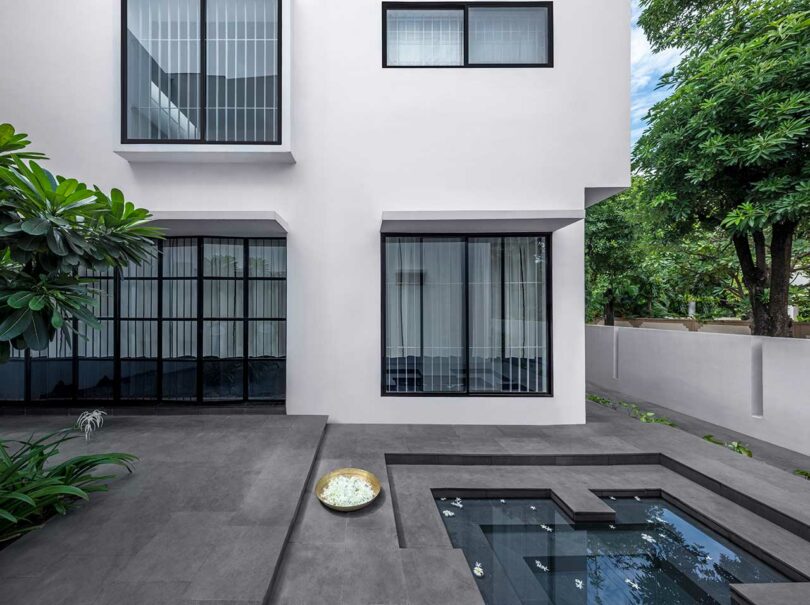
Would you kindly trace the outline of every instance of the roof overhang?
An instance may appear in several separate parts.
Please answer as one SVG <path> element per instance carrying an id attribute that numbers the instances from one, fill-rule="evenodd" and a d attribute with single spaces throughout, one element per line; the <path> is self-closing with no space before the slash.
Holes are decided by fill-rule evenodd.
<path id="1" fill-rule="evenodd" d="M 584 202 L 586 208 L 598 203 L 612 196 L 622 192 L 628 189 L 627 185 L 618 187 L 585 187 L 584 192 L 585 198 Z"/>
<path id="2" fill-rule="evenodd" d="M 150 223 L 151 226 L 165 228 L 167 236 L 208 236 L 231 237 L 276 237 L 285 236 L 288 230 L 286 222 L 275 211 L 158 211 L 153 213 L 153 219 Z"/>
<path id="3" fill-rule="evenodd" d="M 453 233 L 464 234 L 489 233 L 547 233 L 555 231 L 584 219 L 585 210 L 488 210 L 486 211 L 384 211 L 382 215 L 381 233 L 409 233 L 430 234 L 434 233 L 449 234 Z"/>

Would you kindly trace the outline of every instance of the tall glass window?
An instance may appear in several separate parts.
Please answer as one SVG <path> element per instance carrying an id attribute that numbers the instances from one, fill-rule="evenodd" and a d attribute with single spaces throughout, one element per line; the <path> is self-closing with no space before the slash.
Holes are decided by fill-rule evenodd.
<path id="1" fill-rule="evenodd" d="M 550 371 L 549 289 L 548 237 L 544 236 L 435 237 L 387 236 L 384 240 L 384 333 L 383 392 L 390 394 L 442 393 L 447 394 L 549 394 L 551 390 Z"/>
<path id="2" fill-rule="evenodd" d="M 280 0 L 126 0 L 124 55 L 123 142 L 204 143 L 280 143 Z"/>
<path id="3" fill-rule="evenodd" d="M 181 237 L 158 242 L 152 259 L 139 266 L 130 266 L 115 272 L 85 272 L 96 301 L 95 311 L 102 327 L 96 330 L 82 323 L 74 324 L 76 331 L 67 338 L 60 332 L 46 351 L 24 353 L 14 352 L 8 363 L 0 365 L 0 401 L 47 401 L 55 404 L 86 400 L 154 404 L 158 402 L 173 403 L 262 401 L 283 401 L 285 397 L 286 325 L 286 243 L 284 239 L 263 239 Z"/>

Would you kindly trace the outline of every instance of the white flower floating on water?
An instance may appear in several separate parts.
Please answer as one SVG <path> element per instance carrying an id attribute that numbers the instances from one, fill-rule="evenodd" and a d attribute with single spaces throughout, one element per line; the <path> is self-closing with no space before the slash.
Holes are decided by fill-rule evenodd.
<path id="1" fill-rule="evenodd" d="M 544 572 L 548 572 L 549 568 L 542 563 L 541 561 L 537 560 L 535 560 L 535 564 L 537 568 Z"/>
<path id="2" fill-rule="evenodd" d="M 631 580 L 626 578 L 625 581 L 629 586 L 635 590 L 639 590 L 640 587 L 639 584 Z"/>
<path id="3" fill-rule="evenodd" d="M 506 502 L 506 500 L 504 499 L 500 499 L 500 503 L 505 504 Z"/>
<path id="4" fill-rule="evenodd" d="M 609 527 L 611 530 L 615 530 L 616 529 L 615 525 L 611 524 L 610 523 Z"/>
<path id="5" fill-rule="evenodd" d="M 648 543 L 655 544 L 656 540 L 651 536 L 645 533 L 641 534 L 642 539 L 648 542 Z"/>
<path id="6" fill-rule="evenodd" d="M 545 524 L 541 524 L 540 527 L 546 531 L 548 532 L 552 532 L 553 530 L 551 527 Z"/>
<path id="7" fill-rule="evenodd" d="M 575 579 L 575 585 L 578 589 L 582 590 L 584 585 L 583 586 L 583 581 L 580 579 Z"/>
<path id="8" fill-rule="evenodd" d="M 634 500 L 638 502 L 642 502 L 641 501 L 640 497 L 636 496 L 634 496 Z"/>
<path id="9" fill-rule="evenodd" d="M 536 506 L 534 505 L 530 505 L 530 509 L 533 511 L 536 511 Z"/>
<path id="10" fill-rule="evenodd" d="M 479 578 L 484 576 L 484 572 L 483 568 L 480 563 L 481 562 L 476 562 L 474 567 L 473 569 L 473 573 L 476 577 L 480 577 Z"/>
<path id="11" fill-rule="evenodd" d="M 614 501 L 617 499 L 613 496 L 608 497 L 611 498 L 609 499 Z"/>
<path id="12" fill-rule="evenodd" d="M 447 498 L 445 497 L 441 497 L 440 500 L 442 501 L 446 501 Z"/>
<path id="13" fill-rule="evenodd" d="M 442 514 L 446 517 L 451 517 L 455 516 L 455 513 L 452 511 L 445 509 L 446 510 L 442 510 Z"/>
<path id="14" fill-rule="evenodd" d="M 463 504 L 461 499 L 460 498 L 456 498 L 451 504 L 451 505 L 460 509 L 463 508 Z"/>
<path id="15" fill-rule="evenodd" d="M 349 477 L 343 475 L 339 475 L 332 478 L 321 493 L 321 498 L 330 505 L 343 507 L 352 506 L 358 506 L 366 503 L 370 501 L 374 498 L 374 491 L 370 483 L 363 479 L 355 476 Z"/>

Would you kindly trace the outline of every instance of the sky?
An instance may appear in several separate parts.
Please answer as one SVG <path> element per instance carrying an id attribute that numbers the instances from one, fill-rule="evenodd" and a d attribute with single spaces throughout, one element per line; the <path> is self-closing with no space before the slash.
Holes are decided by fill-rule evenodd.
<path id="1" fill-rule="evenodd" d="M 680 51 L 671 49 L 658 53 L 653 53 L 643 31 L 637 26 L 637 19 L 640 12 L 637 0 L 632 0 L 631 61 L 631 141 L 634 145 L 644 129 L 644 117 L 650 107 L 667 95 L 667 90 L 655 90 L 659 78 L 677 64 Z"/>

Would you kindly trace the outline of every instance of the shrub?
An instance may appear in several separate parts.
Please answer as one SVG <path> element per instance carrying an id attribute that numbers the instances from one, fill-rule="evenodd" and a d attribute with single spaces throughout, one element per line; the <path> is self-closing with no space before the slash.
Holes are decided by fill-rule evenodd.
<path id="1" fill-rule="evenodd" d="M 711 443 L 725 447 L 736 453 L 750 457 L 752 457 L 752 452 L 747 445 L 742 442 L 736 441 L 726 442 L 716 438 L 713 435 L 709 434 L 703 437 L 703 439 Z"/>
<path id="2" fill-rule="evenodd" d="M 102 465 L 114 465 L 123 467 L 132 472 L 136 456 L 124 453 L 113 453 L 82 455 L 45 467 L 58 454 L 60 446 L 69 441 L 80 437 L 81 433 L 71 427 L 36 438 L 32 437 L 26 441 L 0 440 L 0 542 L 10 540 L 40 527 L 53 514 L 66 514 L 70 507 L 79 499 L 89 500 L 89 493 L 107 491 L 107 481 L 115 475 L 97 475 L 92 473 Z M 17 444 L 17 448 L 12 451 L 11 444 Z"/>
<path id="3" fill-rule="evenodd" d="M 810 471 L 805 470 L 801 469 L 797 469 L 793 471 L 793 474 L 797 476 L 802 477 L 805 479 L 810 480 Z"/>

